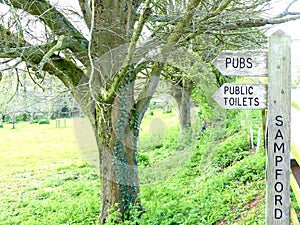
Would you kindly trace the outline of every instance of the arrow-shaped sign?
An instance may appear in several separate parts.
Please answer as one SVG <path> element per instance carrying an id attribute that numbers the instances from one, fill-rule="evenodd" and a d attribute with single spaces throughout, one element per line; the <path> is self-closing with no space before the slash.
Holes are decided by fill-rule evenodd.
<path id="1" fill-rule="evenodd" d="M 267 106 L 266 101 L 267 89 L 266 85 L 262 84 L 236 84 L 226 83 L 221 86 L 216 92 L 213 96 L 213 98 L 222 108 L 227 109 L 265 109 Z"/>
<path id="2" fill-rule="evenodd" d="M 225 76 L 267 76 L 267 51 L 244 50 L 236 51 L 231 51 L 227 50 L 221 52 L 213 61 L 213 65 Z"/>

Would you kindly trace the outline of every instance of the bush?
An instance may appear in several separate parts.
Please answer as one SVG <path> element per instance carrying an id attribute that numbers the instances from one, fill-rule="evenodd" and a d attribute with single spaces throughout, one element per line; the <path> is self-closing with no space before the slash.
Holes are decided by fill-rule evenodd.
<path id="1" fill-rule="evenodd" d="M 50 121 L 48 120 L 41 120 L 37 123 L 42 124 L 50 124 Z"/>
<path id="2" fill-rule="evenodd" d="M 36 124 L 40 122 L 37 120 L 33 120 L 29 122 L 31 123 L 29 124 Z"/>

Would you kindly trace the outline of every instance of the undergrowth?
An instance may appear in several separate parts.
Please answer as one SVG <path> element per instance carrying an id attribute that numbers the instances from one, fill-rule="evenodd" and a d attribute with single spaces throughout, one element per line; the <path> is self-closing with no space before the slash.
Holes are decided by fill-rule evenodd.
<path id="1" fill-rule="evenodd" d="M 249 121 L 241 124 L 241 118 L 246 118 L 240 111 L 228 115 L 228 120 L 218 122 L 218 126 L 210 126 L 195 138 L 185 142 L 178 135 L 179 129 L 177 125 L 167 129 L 163 139 L 155 143 L 153 137 L 145 137 L 146 143 L 140 143 L 140 162 L 141 190 L 140 197 L 143 207 L 142 213 L 135 207 L 131 208 L 129 219 L 122 224 L 159 225 L 165 225 L 252 224 L 264 224 L 265 154 L 261 148 L 255 153 L 249 151 L 250 147 L 248 127 Z M 97 224 L 99 208 L 100 189 L 99 176 L 91 167 L 84 163 L 80 163 L 62 167 L 54 167 L 50 169 L 40 169 L 28 170 L 20 172 L 8 173 L 0 178 L 1 189 L 0 220 L 0 225 L 25 224 L 52 225 L 61 224 Z M 259 114 L 254 112 L 249 114 L 254 133 L 254 142 L 257 143 L 257 131 L 259 127 Z M 109 218 L 107 224 L 115 224 L 114 222 L 119 216 L 117 211 Z"/>

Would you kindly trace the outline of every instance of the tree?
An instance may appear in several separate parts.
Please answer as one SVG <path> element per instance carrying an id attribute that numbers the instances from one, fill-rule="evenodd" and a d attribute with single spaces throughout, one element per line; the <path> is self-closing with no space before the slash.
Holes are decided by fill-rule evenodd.
<path id="1" fill-rule="evenodd" d="M 72 105 L 72 98 L 69 92 L 67 91 L 56 77 L 46 77 L 42 86 L 34 83 L 31 78 L 32 75 L 22 68 L 3 68 L 3 76 L 0 88 L 1 95 L 0 98 L 0 115 L 10 115 L 11 117 L 14 115 L 19 119 L 28 120 L 29 118 L 33 119 L 35 113 L 43 114 L 44 119 L 49 119 L 54 112 L 59 111 L 65 106 L 63 104 L 69 103 L 67 105 Z"/>
<path id="2" fill-rule="evenodd" d="M 1 6 L 4 10 L 0 27 L 0 43 L 2 47 L 0 51 L 0 57 L 16 65 L 24 61 L 28 69 L 37 75 L 33 79 L 40 82 L 48 75 L 56 76 L 70 90 L 89 118 L 94 129 L 98 147 L 100 161 L 101 189 L 101 202 L 100 223 L 104 224 L 109 214 L 109 209 L 116 206 L 121 213 L 120 223 L 125 216 L 130 205 L 138 205 L 139 183 L 137 165 L 137 142 L 139 134 L 139 126 L 160 78 L 161 71 L 170 58 L 175 57 L 179 47 L 188 46 L 193 40 L 205 38 L 207 44 L 211 37 L 220 37 L 226 32 L 231 32 L 250 27 L 259 27 L 269 24 L 274 24 L 296 19 L 300 17 L 298 13 L 286 11 L 278 16 L 268 19 L 260 17 L 260 12 L 267 8 L 267 0 L 247 1 L 220 0 L 216 1 L 184 0 L 79 0 L 80 10 L 63 10 L 45 0 L 0 0 Z M 148 75 L 139 91 L 135 91 L 135 86 L 142 70 L 148 70 Z M 77 29 L 73 22 L 80 17 L 88 29 L 89 35 L 82 34 L 83 28 Z M 34 29 L 44 29 L 43 35 L 38 35 L 33 32 Z"/>

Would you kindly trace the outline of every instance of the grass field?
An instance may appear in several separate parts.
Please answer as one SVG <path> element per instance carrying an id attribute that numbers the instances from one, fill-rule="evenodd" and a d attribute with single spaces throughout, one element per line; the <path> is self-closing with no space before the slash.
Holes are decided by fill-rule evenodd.
<path id="1" fill-rule="evenodd" d="M 68 119 L 66 128 L 55 128 L 55 122 L 48 125 L 21 123 L 16 124 L 16 129 L 11 129 L 11 124 L 5 124 L 3 129 L 0 129 L 0 135 L 1 139 L 0 148 L 0 157 L 1 161 L 0 168 L 0 224 L 88 224 L 92 224 L 96 221 L 99 210 L 99 184 L 98 177 L 94 170 L 87 165 L 83 159 L 78 148 L 73 134 L 72 121 Z M 85 185 L 88 181 L 89 185 Z M 83 209 L 86 213 L 82 213 Z"/>
<path id="2" fill-rule="evenodd" d="M 84 158 L 84 151 L 81 151 L 77 144 L 76 137 L 74 133 L 72 120 L 67 120 L 67 127 L 63 128 L 55 128 L 55 121 L 51 121 L 51 125 L 43 124 L 37 124 L 21 123 L 16 124 L 16 129 L 12 129 L 12 124 L 4 124 L 4 128 L 0 129 L 0 157 L 1 161 L 0 166 L 0 224 L 71 224 L 92 224 L 96 223 L 100 207 L 99 202 L 100 187 L 98 174 L 94 168 L 89 166 Z M 154 116 L 146 116 L 142 125 L 142 129 L 141 139 L 144 139 L 142 146 L 146 155 L 148 148 L 155 148 L 157 138 L 161 138 L 152 133 L 165 128 L 164 132 L 160 135 L 166 136 L 168 123 L 178 127 L 178 122 L 176 114 L 164 114 L 160 111 L 157 111 Z M 165 156 L 164 154 L 155 152 L 152 157 L 157 161 Z"/>
<path id="3" fill-rule="evenodd" d="M 260 151 L 255 154 L 249 154 L 247 135 L 243 132 L 237 133 L 241 127 L 240 120 L 234 118 L 244 118 L 243 114 L 224 122 L 223 127 L 216 128 L 210 127 L 196 139 L 190 139 L 186 141 L 179 137 L 178 119 L 176 113 L 166 114 L 159 112 L 155 112 L 154 116 L 146 115 L 141 128 L 139 148 L 139 153 L 141 192 L 140 196 L 145 212 L 142 216 L 135 218 L 141 225 L 198 225 L 217 224 L 260 225 L 264 224 L 264 172 L 265 162 L 264 151 Z M 1 141 L 0 146 L 0 225 L 60 225 L 74 224 L 81 225 L 96 224 L 100 207 L 100 189 L 99 176 L 94 168 L 87 163 L 77 145 L 72 121 L 68 119 L 66 128 L 55 128 L 55 124 L 45 125 L 22 123 L 16 124 L 16 129 L 11 129 L 11 124 L 5 124 L 4 128 L 0 130 Z M 135 224 L 129 221 L 125 225 Z M 82 133 L 87 134 L 83 129 Z"/>
<path id="4" fill-rule="evenodd" d="M 24 123 L 20 123 L 16 124 L 16 129 L 11 129 L 11 124 L 5 124 L 3 129 L 0 129 L 0 134 L 1 138 L 0 149 L 1 160 L 0 169 L 1 173 L 7 173 L 28 171 L 45 168 L 49 168 L 57 166 L 68 165 L 72 163 L 80 163 L 82 161 L 72 130 L 72 121 L 68 119 L 66 128 L 55 128 L 55 123 L 52 122 L 50 125 L 44 125 Z"/>

